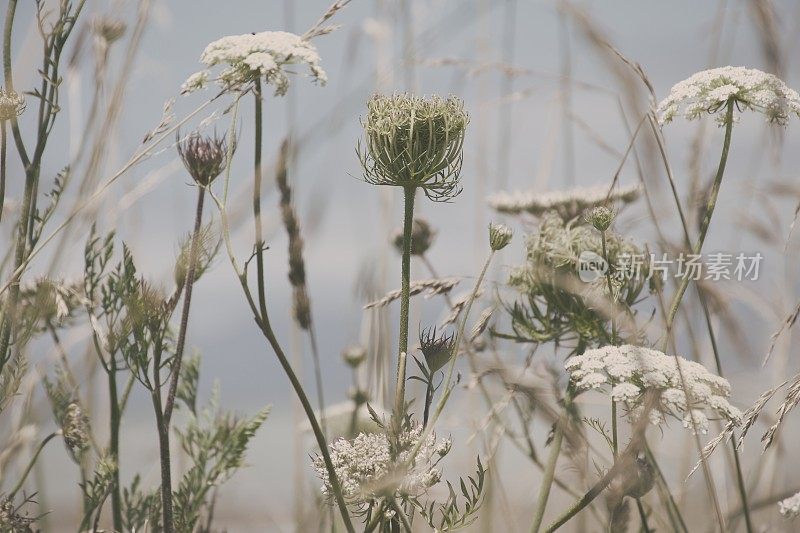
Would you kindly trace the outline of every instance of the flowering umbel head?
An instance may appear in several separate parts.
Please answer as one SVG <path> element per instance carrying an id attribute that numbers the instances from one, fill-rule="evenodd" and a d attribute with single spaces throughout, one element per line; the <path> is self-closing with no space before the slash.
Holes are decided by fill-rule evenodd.
<path id="1" fill-rule="evenodd" d="M 374 95 L 367 104 L 367 115 L 363 121 L 366 137 L 364 147 L 359 146 L 358 152 L 364 171 L 366 181 L 373 184 L 421 188 L 430 199 L 437 201 L 446 201 L 460 193 L 459 178 L 463 160 L 463 145 L 465 130 L 470 118 L 464 109 L 463 101 L 456 97 L 419 97 L 407 94 Z"/>
<path id="2" fill-rule="evenodd" d="M 216 134 L 212 136 L 203 136 L 198 132 L 194 132 L 177 144 L 179 154 L 188 172 L 197 183 L 202 186 L 209 186 L 225 167 L 228 154 L 228 144 L 224 136 L 219 138 Z"/>
<path id="3" fill-rule="evenodd" d="M 707 113 L 717 114 L 720 122 L 725 122 L 724 109 L 729 102 L 733 101 L 739 109 L 748 109 L 763 113 L 769 121 L 785 125 L 791 115 L 800 116 L 800 95 L 775 76 L 755 69 L 728 66 L 699 72 L 673 86 L 668 96 L 658 106 L 656 111 L 661 124 L 669 123 L 676 115 L 682 115 L 688 119 L 695 119 Z"/>
<path id="4" fill-rule="evenodd" d="M 211 68 L 220 65 L 226 66 L 215 80 L 226 90 L 245 90 L 258 80 L 262 80 L 266 83 L 274 87 L 275 95 L 282 96 L 287 92 L 289 85 L 288 71 L 284 67 L 296 64 L 308 64 L 311 77 L 322 85 L 328 80 L 326 74 L 320 65 L 320 58 L 314 45 L 302 37 L 288 32 L 276 31 L 227 36 L 210 43 L 201 55 L 201 61 L 208 68 L 189 77 L 182 87 L 183 95 L 206 87 L 211 76 Z"/>
<path id="5" fill-rule="evenodd" d="M 513 235 L 513 231 L 507 226 L 503 224 L 499 224 L 489 223 L 489 240 L 490 246 L 493 251 L 498 251 L 506 247 L 512 239 Z"/>
<path id="6" fill-rule="evenodd" d="M 74 457 L 79 458 L 89 447 L 89 422 L 83 411 L 78 403 L 73 402 L 68 405 L 64 414 L 63 425 L 62 430 L 65 443 Z"/>
<path id="7" fill-rule="evenodd" d="M 25 101 L 22 95 L 12 90 L 5 90 L 0 87 L 0 122 L 11 120 L 21 115 L 24 111 L 26 107 Z"/>

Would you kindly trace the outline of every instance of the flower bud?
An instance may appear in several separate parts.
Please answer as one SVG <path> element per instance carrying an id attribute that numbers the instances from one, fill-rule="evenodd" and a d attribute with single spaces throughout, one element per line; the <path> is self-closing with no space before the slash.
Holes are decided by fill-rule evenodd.
<path id="1" fill-rule="evenodd" d="M 436 327 L 431 327 L 420 333 L 420 348 L 423 354 L 430 372 L 433 373 L 444 367 L 453 355 L 455 342 L 453 334 L 444 334 L 437 336 Z"/>
<path id="2" fill-rule="evenodd" d="M 198 132 L 194 132 L 177 144 L 178 151 L 185 167 L 196 183 L 202 186 L 208 186 L 216 179 L 225 167 L 228 151 L 228 145 L 224 136 L 220 138 L 215 135 L 211 137 L 204 137 Z"/>
<path id="3" fill-rule="evenodd" d="M 604 232 L 610 227 L 615 217 L 615 213 L 610 209 L 604 206 L 600 206 L 592 208 L 584 216 L 585 221 L 594 227 L 599 231 Z"/>
<path id="4" fill-rule="evenodd" d="M 411 255 L 415 255 L 420 256 L 425 254 L 432 244 L 436 236 L 436 232 L 426 220 L 421 218 L 414 218 L 412 225 Z M 392 243 L 400 254 L 403 250 L 403 233 L 402 229 L 397 229 L 392 236 Z"/>
<path id="5" fill-rule="evenodd" d="M 503 224 L 499 224 L 489 223 L 489 241 L 492 251 L 498 251 L 506 247 L 510 242 L 512 240 L 513 232 L 509 227 Z"/>
<path id="6" fill-rule="evenodd" d="M 348 396 L 358 407 L 368 402 L 370 398 L 369 397 L 368 392 L 356 387 L 351 387 L 348 391 Z"/>
<path id="7" fill-rule="evenodd" d="M 352 368 L 358 368 L 366 358 L 366 351 L 364 347 L 360 345 L 354 345 L 345 349 L 342 353 L 342 359 Z"/>
<path id="8" fill-rule="evenodd" d="M 7 91 L 1 88 L 0 89 L 0 122 L 11 120 L 21 115 L 24 111 L 26 107 L 26 103 L 22 95 L 12 90 Z"/>
<path id="9" fill-rule="evenodd" d="M 121 20 L 103 16 L 95 18 L 92 22 L 92 28 L 98 39 L 109 45 L 118 40 L 124 35 L 126 28 L 125 22 Z"/>

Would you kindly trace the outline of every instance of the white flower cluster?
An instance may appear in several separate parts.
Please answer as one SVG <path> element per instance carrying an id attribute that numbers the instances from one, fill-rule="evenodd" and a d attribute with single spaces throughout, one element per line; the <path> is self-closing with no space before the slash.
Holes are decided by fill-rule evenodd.
<path id="1" fill-rule="evenodd" d="M 537 191 L 517 191 L 510 193 L 502 191 L 490 196 L 488 200 L 489 206 L 501 213 L 514 214 L 527 213 L 538 216 L 548 211 L 555 211 L 566 221 L 578 217 L 586 210 L 597 206 L 615 202 L 626 204 L 635 201 L 641 194 L 642 190 L 639 184 L 634 185 L 614 187 L 609 193 L 609 185 L 600 185 L 589 187 L 576 187 L 568 190 L 543 192 Z"/>
<path id="2" fill-rule="evenodd" d="M 351 504 L 360 504 L 379 497 L 383 494 L 396 492 L 413 496 L 420 495 L 441 480 L 441 470 L 436 467 L 439 462 L 450 450 L 452 445 L 451 439 L 438 439 L 432 432 L 425 440 L 413 460 L 409 461 L 411 453 L 418 443 L 424 431 L 421 425 L 414 425 L 408 430 L 401 432 L 397 449 L 393 450 L 388 436 L 384 433 L 361 433 L 352 440 L 340 439 L 332 443 L 329 448 L 332 462 L 345 497 Z M 313 467 L 323 482 L 322 491 L 325 496 L 331 497 L 333 493 L 323 459 L 318 456 L 313 460 Z"/>
<path id="3" fill-rule="evenodd" d="M 681 115 L 688 119 L 696 119 L 706 113 L 716 113 L 724 110 L 726 103 L 732 98 L 738 107 L 754 110 L 765 114 L 770 122 L 785 124 L 791 115 L 800 116 L 800 95 L 775 76 L 755 69 L 728 66 L 699 72 L 673 86 L 668 97 L 658 105 L 657 112 L 661 124 L 669 123 L 676 115 Z M 719 114 L 718 120 L 724 123 L 724 114 Z"/>
<path id="4" fill-rule="evenodd" d="M 656 350 L 630 345 L 621 345 L 588 350 L 583 354 L 570 358 L 565 365 L 573 383 L 580 390 L 610 388 L 612 398 L 629 406 L 634 419 L 643 410 L 645 395 L 648 391 L 661 393 L 658 405 L 649 412 L 650 421 L 654 424 L 660 424 L 666 414 L 682 418 L 684 427 L 691 428 L 695 426 L 703 433 L 707 433 L 709 421 L 706 411 L 710 411 L 721 418 L 738 424 L 741 419 L 741 412 L 729 403 L 730 385 L 727 380 L 710 372 L 702 365 L 684 358 L 671 356 Z M 690 397 L 688 403 L 684 389 L 684 383 Z"/>
<path id="5" fill-rule="evenodd" d="M 793 518 L 800 515 L 800 491 L 792 496 L 779 502 L 778 505 L 780 514 L 786 518 Z"/>
<path id="6" fill-rule="evenodd" d="M 323 85 L 327 80 L 326 74 L 320 65 L 320 58 L 314 45 L 293 33 L 278 31 L 264 32 L 224 37 L 209 44 L 201 55 L 201 61 L 208 68 L 190 76 L 181 88 L 184 94 L 206 87 L 211 76 L 210 68 L 219 65 L 228 65 L 215 80 L 226 90 L 235 90 L 261 77 L 275 88 L 275 95 L 282 96 L 288 91 L 289 79 L 284 67 L 295 64 L 308 64 L 312 78 Z"/>

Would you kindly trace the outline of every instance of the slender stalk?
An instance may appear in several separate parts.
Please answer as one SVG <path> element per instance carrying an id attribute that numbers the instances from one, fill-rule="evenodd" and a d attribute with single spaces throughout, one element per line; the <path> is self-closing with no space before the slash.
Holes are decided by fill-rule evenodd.
<path id="1" fill-rule="evenodd" d="M 4 205 L 6 182 L 6 170 L 7 164 L 6 160 L 7 156 L 7 133 L 5 121 L 0 121 L 0 221 L 2 221 L 2 217 Z"/>
<path id="2" fill-rule="evenodd" d="M 731 141 L 733 126 L 733 112 L 735 104 L 734 100 L 729 100 L 726 107 L 725 126 L 725 132 L 722 151 L 718 167 L 701 224 L 699 236 L 692 249 L 694 254 L 699 254 L 702 250 L 716 204 L 727 162 Z M 737 486 L 742 502 L 742 508 L 748 533 L 752 533 L 754 531 L 747 503 L 748 499 L 738 450 L 732 439 L 732 450 L 737 478 Z M 671 303 L 666 321 L 666 331 L 663 346 L 666 347 L 671 335 L 671 330 L 681 302 L 691 280 L 689 276 L 683 276 Z M 707 305 L 701 294 L 701 302 L 714 349 L 715 359 L 718 374 L 722 377 L 722 368 L 716 345 L 716 341 L 710 321 Z M 680 203 L 675 192 L 675 198 L 680 210 Z M 682 216 L 685 230 L 687 228 Z"/>
<path id="3" fill-rule="evenodd" d="M 161 479 L 161 495 L 162 505 L 163 527 L 165 533 L 174 533 L 174 522 L 172 502 L 171 477 L 171 469 L 169 443 L 169 432 L 165 431 L 166 427 L 162 408 L 160 386 L 158 386 L 153 390 L 152 399 L 156 416 L 160 459 Z"/>
<path id="4" fill-rule="evenodd" d="M 326 440 L 310 402 L 300 382 L 272 329 L 266 307 L 266 295 L 263 260 L 263 249 L 260 208 L 261 176 L 262 110 L 260 80 L 257 80 L 255 86 L 255 133 L 254 164 L 255 168 L 253 208 L 254 212 L 256 245 L 255 251 L 258 277 L 258 303 L 257 305 L 248 286 L 246 272 L 240 270 L 236 262 L 230 239 L 230 229 L 225 205 L 211 194 L 221 213 L 226 249 L 230 260 L 258 326 L 278 359 L 292 386 L 308 419 L 327 470 L 332 490 L 346 528 L 349 533 L 355 533 L 337 475 L 330 456 Z M 229 155 L 225 175 L 225 191 L 227 191 L 231 168 Z"/>
<path id="5" fill-rule="evenodd" d="M 260 315 L 266 317 L 266 298 L 264 272 L 263 249 L 264 245 L 262 233 L 261 204 L 262 160 L 263 108 L 260 79 L 256 79 L 254 91 L 255 107 L 255 124 L 254 165 L 254 182 L 253 207 L 255 230 L 255 252 L 257 268 L 258 299 Z"/>
<path id="6" fill-rule="evenodd" d="M 565 417 L 562 417 L 556 425 L 555 433 L 546 465 L 543 472 L 543 476 L 537 500 L 537 504 L 531 529 L 531 533 L 538 533 L 540 529 L 543 519 L 545 510 L 554 478 L 557 461 L 560 454 L 563 438 Z"/>
<path id="7" fill-rule="evenodd" d="M 412 238 L 413 217 L 415 193 L 415 187 L 404 187 L 404 211 L 403 234 L 403 245 L 401 269 L 401 289 L 399 343 L 396 383 L 395 414 L 398 420 L 402 419 L 405 409 L 405 388 L 406 364 L 408 345 L 408 331 L 410 296 L 410 265 Z"/>
<path id="8" fill-rule="evenodd" d="M 735 103 L 732 98 L 727 104 L 725 123 L 725 133 L 722 152 L 718 168 L 707 203 L 698 238 L 692 250 L 694 254 L 699 254 L 702 250 L 716 204 L 722 181 L 728 157 L 733 127 L 733 112 Z M 666 332 L 663 344 L 665 349 L 669 340 L 674 320 L 683 297 L 691 280 L 690 276 L 683 276 L 670 305 L 666 322 Z"/>
<path id="9" fill-rule="evenodd" d="M 32 469 L 44 447 L 45 447 L 48 442 L 61 433 L 60 430 L 50 434 L 42 440 L 35 451 L 22 475 L 12 490 L 8 493 L 8 499 L 12 501 L 16 494 L 22 487 L 28 475 Z"/>
<path id="10" fill-rule="evenodd" d="M 612 432 L 612 446 L 614 458 L 616 459 L 618 452 L 618 435 L 617 406 L 616 402 L 612 397 L 611 404 Z"/>
<path id="11" fill-rule="evenodd" d="M 642 526 L 644 533 L 650 533 L 651 529 L 650 529 L 646 513 L 643 505 L 640 498 L 636 498 L 636 502 Z"/>
<path id="12" fill-rule="evenodd" d="M 194 225 L 189 255 L 189 263 L 186 274 L 182 313 L 175 355 L 171 367 L 170 385 L 164 410 L 164 422 L 168 432 L 174 407 L 176 393 L 179 380 L 182 360 L 185 348 L 193 286 L 195 281 L 196 269 L 199 253 L 199 238 L 201 229 L 203 209 L 206 188 L 198 184 L 198 193 Z"/>
<path id="13" fill-rule="evenodd" d="M 109 358 L 109 363 L 107 371 L 109 394 L 110 420 L 109 422 L 110 432 L 110 440 L 109 453 L 111 458 L 118 467 L 114 469 L 113 478 L 113 484 L 111 496 L 112 512 L 112 518 L 115 531 L 122 531 L 123 526 L 122 517 L 122 504 L 121 489 L 119 469 L 120 445 L 120 429 L 121 415 L 116 376 L 117 372 L 116 362 L 113 353 Z"/>

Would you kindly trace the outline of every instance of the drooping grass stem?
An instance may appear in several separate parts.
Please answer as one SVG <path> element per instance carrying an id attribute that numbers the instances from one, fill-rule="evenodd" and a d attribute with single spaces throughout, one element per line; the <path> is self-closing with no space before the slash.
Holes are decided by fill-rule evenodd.
<path id="1" fill-rule="evenodd" d="M 13 501 L 15 495 L 22 487 L 28 475 L 32 469 L 42 451 L 48 442 L 61 433 L 60 430 L 50 434 L 42 440 L 37 447 L 28 464 L 13 489 L 9 492 L 8 497 L 9 501 Z"/>

